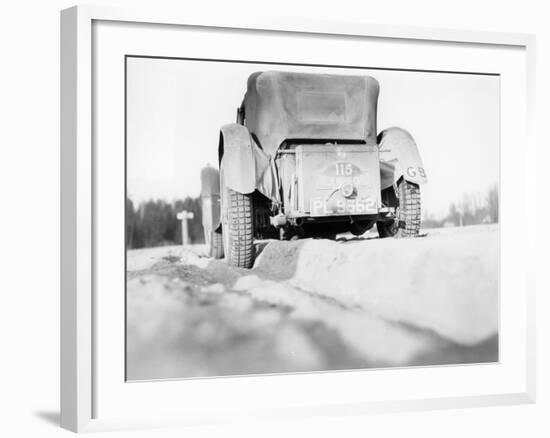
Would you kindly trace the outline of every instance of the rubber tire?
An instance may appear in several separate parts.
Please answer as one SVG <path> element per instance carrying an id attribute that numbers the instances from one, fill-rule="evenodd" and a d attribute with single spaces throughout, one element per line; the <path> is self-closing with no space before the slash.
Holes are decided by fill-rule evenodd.
<path id="1" fill-rule="evenodd" d="M 207 247 L 208 255 L 215 259 L 220 259 L 224 257 L 223 237 L 222 233 L 210 230 L 205 230 L 205 240 Z"/>
<path id="2" fill-rule="evenodd" d="M 402 179 L 397 183 L 396 194 L 399 201 L 399 206 L 396 219 L 392 221 L 377 222 L 377 228 L 380 238 L 393 237 L 402 238 L 417 237 L 420 231 L 421 221 L 421 205 L 420 186 Z"/>
<path id="3" fill-rule="evenodd" d="M 228 264 L 236 267 L 249 269 L 253 266 L 255 254 L 254 247 L 254 240 L 253 205 L 251 197 L 235 191 L 229 188 L 225 188 L 222 192 L 222 208 L 227 210 L 221 214 L 226 216 L 226 222 L 222 223 L 224 250 L 225 256 Z"/>

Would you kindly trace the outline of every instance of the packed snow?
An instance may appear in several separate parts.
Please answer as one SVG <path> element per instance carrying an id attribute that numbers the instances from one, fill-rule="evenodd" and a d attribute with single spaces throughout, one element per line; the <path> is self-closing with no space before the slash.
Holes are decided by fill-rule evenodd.
<path id="1" fill-rule="evenodd" d="M 178 246 L 131 250 L 127 253 L 127 373 L 130 380 L 349 369 L 490 362 L 498 361 L 498 319 L 499 239 L 498 226 L 479 226 L 428 231 L 428 236 L 411 239 L 387 239 L 342 237 L 336 241 L 317 239 L 259 242 L 259 255 L 252 270 L 234 268 L 205 256 L 205 246 Z"/>

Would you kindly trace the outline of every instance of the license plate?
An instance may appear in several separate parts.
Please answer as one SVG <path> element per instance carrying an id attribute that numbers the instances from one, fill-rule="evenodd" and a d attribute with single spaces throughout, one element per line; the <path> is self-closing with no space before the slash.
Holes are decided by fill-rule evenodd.
<path id="1" fill-rule="evenodd" d="M 296 179 L 295 208 L 299 216 L 331 216 L 364 215 L 377 214 L 380 206 L 380 172 L 377 146 L 355 145 L 298 145 L 296 149 Z"/>
<path id="2" fill-rule="evenodd" d="M 315 216 L 329 215 L 340 214 L 338 215 L 346 214 L 355 215 L 376 213 L 376 202 L 373 198 L 350 199 L 323 200 L 322 198 L 316 198 L 311 200 L 311 214 Z"/>

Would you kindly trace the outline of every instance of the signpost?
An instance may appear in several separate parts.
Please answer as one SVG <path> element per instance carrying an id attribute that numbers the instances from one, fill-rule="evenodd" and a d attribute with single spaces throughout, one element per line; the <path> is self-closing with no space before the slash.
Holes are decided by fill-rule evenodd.
<path id="1" fill-rule="evenodd" d="M 188 224 L 188 220 L 190 220 L 194 218 L 194 216 L 193 212 L 184 211 L 177 213 L 177 219 L 181 221 L 181 225 L 182 245 L 185 245 L 184 246 L 189 244 Z"/>

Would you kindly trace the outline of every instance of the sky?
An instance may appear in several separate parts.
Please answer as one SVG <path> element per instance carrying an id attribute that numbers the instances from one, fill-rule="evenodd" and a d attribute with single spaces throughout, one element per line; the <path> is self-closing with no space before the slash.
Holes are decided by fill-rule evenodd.
<path id="1" fill-rule="evenodd" d="M 127 195 L 136 203 L 150 199 L 174 200 L 200 194 L 200 170 L 207 164 L 216 165 L 220 125 L 235 122 L 235 113 L 243 98 L 248 76 L 255 71 L 273 70 L 364 75 L 374 76 L 380 82 L 380 94 L 378 106 L 378 132 L 388 127 L 399 126 L 409 131 L 417 143 L 428 177 L 428 183 L 421 188 L 423 210 L 438 219 L 446 215 L 450 203 L 460 201 L 465 194 L 476 194 L 482 198 L 490 185 L 499 182 L 499 138 L 500 126 L 499 77 L 492 76 L 443 73 L 251 64 L 170 59 L 128 58 L 127 70 Z"/>

